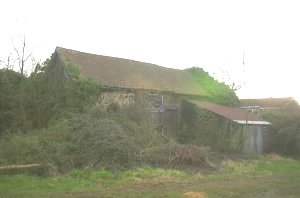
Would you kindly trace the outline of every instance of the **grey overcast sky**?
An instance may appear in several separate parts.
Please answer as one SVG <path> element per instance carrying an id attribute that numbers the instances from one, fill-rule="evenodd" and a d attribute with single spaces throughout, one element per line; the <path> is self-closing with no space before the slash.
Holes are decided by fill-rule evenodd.
<path id="1" fill-rule="evenodd" d="M 1 0 L 0 5 L 0 22 L 1 26 L 0 37 L 0 58 L 4 59 L 10 54 L 14 55 L 12 43 L 17 47 L 25 34 L 29 52 L 33 50 L 35 59 L 43 61 L 53 53 L 56 46 L 97 54 L 130 59 L 157 64 L 166 67 L 182 69 L 194 66 L 202 67 L 217 79 L 229 83 L 233 82 L 243 86 L 237 93 L 240 98 L 280 97 L 291 96 L 300 99 L 299 87 L 300 83 L 300 2 L 289 0 L 205 0 L 178 0 L 115 0 L 99 1 L 86 0 L 82 1 L 56 0 Z"/>

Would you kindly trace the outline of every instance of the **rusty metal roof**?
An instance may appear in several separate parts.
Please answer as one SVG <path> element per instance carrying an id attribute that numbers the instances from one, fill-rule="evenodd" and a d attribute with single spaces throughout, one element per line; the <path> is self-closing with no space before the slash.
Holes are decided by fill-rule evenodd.
<path id="1" fill-rule="evenodd" d="M 71 64 L 79 68 L 82 76 L 91 77 L 101 82 L 103 86 L 122 88 L 153 90 L 164 91 L 169 91 L 181 94 L 208 96 L 208 93 L 203 89 L 199 83 L 194 80 L 192 73 L 186 70 L 182 70 L 167 68 L 152 64 L 125 59 L 106 56 L 91 54 L 58 47 L 57 46 L 56 52 L 64 64 Z"/>
<path id="2" fill-rule="evenodd" d="M 221 105 L 209 102 L 200 101 L 192 100 L 187 100 L 190 102 L 196 105 L 201 108 L 208 110 L 214 113 L 226 118 L 241 124 L 252 124 L 269 125 L 270 123 L 264 120 L 258 116 L 252 114 L 241 109 L 237 107 L 233 107 Z"/>

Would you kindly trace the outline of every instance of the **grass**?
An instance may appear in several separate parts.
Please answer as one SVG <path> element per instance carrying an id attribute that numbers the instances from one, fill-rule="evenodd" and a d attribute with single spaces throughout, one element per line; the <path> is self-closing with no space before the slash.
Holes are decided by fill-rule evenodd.
<path id="1" fill-rule="evenodd" d="M 277 157 L 262 157 L 256 160 L 246 161 L 226 161 L 222 163 L 220 171 L 208 174 L 192 173 L 183 171 L 146 167 L 118 172 L 110 172 L 104 169 L 94 170 L 87 168 L 82 170 L 75 169 L 68 173 L 57 177 L 40 177 L 32 175 L 20 174 L 22 175 L 4 176 L 0 176 L 0 197 L 184 197 L 184 193 L 189 192 L 203 192 L 209 197 L 300 197 L 300 161 Z"/>
<path id="2" fill-rule="evenodd" d="M 268 157 L 264 157 L 259 161 L 257 165 L 256 172 L 257 174 L 261 174 L 265 173 L 273 175 L 292 175 L 295 173 L 299 173 L 299 171 L 300 161 L 278 157 L 272 158 Z"/>

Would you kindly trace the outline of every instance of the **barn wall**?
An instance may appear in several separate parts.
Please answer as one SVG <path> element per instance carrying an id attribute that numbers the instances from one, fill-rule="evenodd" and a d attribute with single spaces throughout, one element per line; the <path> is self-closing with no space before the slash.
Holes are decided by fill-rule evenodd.
<path id="1" fill-rule="evenodd" d="M 68 77 L 66 69 L 57 53 L 55 52 L 52 56 L 50 62 L 50 67 L 46 68 L 48 69 L 48 79 L 57 83 L 60 83 L 62 86 L 68 79 Z"/>
<path id="2" fill-rule="evenodd" d="M 108 109 L 110 105 L 116 105 L 120 108 L 126 107 L 134 103 L 135 94 L 130 92 L 120 91 L 118 92 L 102 92 L 97 104 L 97 106 L 98 106 L 106 110 Z"/>
<path id="3" fill-rule="evenodd" d="M 97 104 L 99 107 L 107 111 L 118 111 L 127 107 L 131 105 L 138 105 L 151 115 L 153 128 L 171 138 L 175 138 L 178 133 L 180 124 L 180 99 L 176 95 L 172 94 L 142 91 L 140 90 L 130 90 L 132 91 L 124 90 L 120 90 L 116 91 L 106 91 L 102 93 Z"/>
<path id="4" fill-rule="evenodd" d="M 182 115 L 181 124 L 181 128 L 180 133 L 178 139 L 181 143 L 190 144 L 194 144 L 200 146 L 206 146 L 210 147 L 213 151 L 228 151 L 230 142 L 229 137 L 233 134 L 229 131 L 235 127 L 233 125 L 230 121 L 207 110 L 199 108 L 195 105 L 183 99 L 181 107 L 181 117 Z"/>

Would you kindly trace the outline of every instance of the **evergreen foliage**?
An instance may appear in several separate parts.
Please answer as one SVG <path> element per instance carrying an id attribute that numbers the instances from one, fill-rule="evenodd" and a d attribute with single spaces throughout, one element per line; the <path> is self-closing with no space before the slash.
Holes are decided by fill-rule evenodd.
<path id="1" fill-rule="evenodd" d="M 18 114 L 16 110 L 18 109 L 18 102 L 20 86 L 22 76 L 18 73 L 12 70 L 6 69 L 1 69 L 0 72 L 0 133 L 7 129 L 15 129 L 19 126 L 17 125 L 19 118 Z"/>
<path id="2" fill-rule="evenodd" d="M 25 132 L 34 129 L 47 127 L 50 122 L 56 120 L 73 112 L 77 113 L 82 112 L 93 103 L 95 103 L 100 94 L 100 84 L 97 82 L 89 78 L 81 78 L 73 76 L 72 80 L 64 85 L 51 80 L 50 75 L 49 68 L 53 62 L 50 58 L 41 65 L 37 65 L 35 70 L 29 77 L 21 76 L 20 73 L 7 69 L 1 69 L 0 72 L 0 118 L 1 128 L 0 135 L 6 132 L 10 132 L 14 133 L 18 131 Z M 22 103 L 22 112 L 20 106 Z"/>
<path id="3" fill-rule="evenodd" d="M 271 122 L 272 124 L 269 129 L 271 134 L 272 140 L 270 146 L 271 147 L 267 149 L 271 152 L 274 152 L 279 153 L 285 155 L 293 156 L 299 158 L 300 156 L 300 115 L 298 114 L 290 115 L 282 113 L 266 113 L 268 114 L 264 114 L 264 119 L 265 119 Z"/>
<path id="4" fill-rule="evenodd" d="M 178 137 L 178 141 L 183 144 L 191 144 L 201 146 L 205 146 L 209 147 L 214 151 L 235 152 L 240 149 L 240 145 L 233 145 L 233 137 L 238 131 L 239 125 L 229 120 L 223 118 L 207 110 L 196 107 L 195 105 L 185 100 L 183 100 L 181 104 L 181 128 L 180 133 Z"/>

